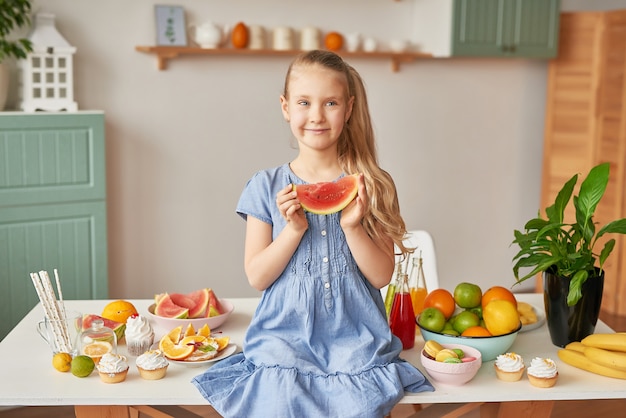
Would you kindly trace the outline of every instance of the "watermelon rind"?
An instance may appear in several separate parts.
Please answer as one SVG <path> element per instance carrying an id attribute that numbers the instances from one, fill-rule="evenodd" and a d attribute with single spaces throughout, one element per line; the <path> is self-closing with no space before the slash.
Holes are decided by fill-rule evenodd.
<path id="1" fill-rule="evenodd" d="M 160 298 L 155 308 L 155 315 L 162 316 L 162 317 L 180 319 L 184 319 L 188 318 L 189 309 L 175 304 L 171 299 L 170 295 L 166 295 Z"/>
<path id="2" fill-rule="evenodd" d="M 91 328 L 93 321 L 98 320 L 102 320 L 105 327 L 112 329 L 115 333 L 118 341 L 120 341 L 125 335 L 126 324 L 110 320 L 98 315 L 94 314 L 84 314 L 82 321 L 82 330 L 84 331 Z"/>
<path id="3" fill-rule="evenodd" d="M 206 311 L 206 317 L 211 317 L 220 315 L 224 313 L 224 310 L 214 292 L 211 288 L 207 288 L 208 296 L 209 296 L 208 307 Z"/>
<path id="4" fill-rule="evenodd" d="M 314 214 L 325 215 L 333 214 L 342 210 L 355 198 L 358 192 L 358 182 L 359 174 L 355 174 L 345 176 L 334 182 L 324 182 L 312 184 L 293 185 L 293 190 L 297 191 L 297 196 L 300 203 L 304 210 Z"/>
<path id="5" fill-rule="evenodd" d="M 209 294 L 208 289 L 204 288 L 195 291 L 187 294 L 187 298 L 191 299 L 194 303 L 194 305 L 189 311 L 189 318 L 197 318 L 204 317 L 206 313 L 209 302 Z"/>

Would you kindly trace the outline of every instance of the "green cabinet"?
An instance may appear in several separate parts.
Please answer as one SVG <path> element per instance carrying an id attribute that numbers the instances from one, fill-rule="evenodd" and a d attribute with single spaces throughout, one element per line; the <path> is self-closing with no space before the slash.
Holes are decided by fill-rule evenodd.
<path id="1" fill-rule="evenodd" d="M 454 0 L 453 7 L 453 13 L 452 56 L 486 56 L 546 58 L 555 57 L 557 53 L 560 6 L 559 0 Z"/>
<path id="2" fill-rule="evenodd" d="M 52 278 L 54 269 L 58 269 L 64 299 L 91 299 L 108 298 L 104 113 L 98 112 L 50 113 L 0 112 L 0 319 L 0 339 L 4 338 L 13 326 L 39 301 L 29 274 L 47 269 Z"/>

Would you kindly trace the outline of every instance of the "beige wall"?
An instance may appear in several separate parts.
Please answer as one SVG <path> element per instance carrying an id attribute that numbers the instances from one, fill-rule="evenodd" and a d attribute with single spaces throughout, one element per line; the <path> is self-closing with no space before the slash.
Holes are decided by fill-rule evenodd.
<path id="1" fill-rule="evenodd" d="M 410 36 L 412 1 L 372 0 L 320 0 L 313 2 L 290 0 L 209 0 L 199 1 L 47 0 L 36 2 L 36 9 L 56 14 L 58 30 L 78 49 L 75 58 L 75 97 L 80 109 L 100 109 L 106 111 L 110 297 L 147 298 L 160 291 L 185 292 L 208 286 L 224 297 L 256 295 L 245 279 L 242 264 L 244 224 L 233 211 L 245 181 L 257 170 L 287 162 L 296 154 L 290 146 L 290 132 L 280 116 L 278 99 L 289 57 L 188 57 L 170 62 L 168 71 L 157 71 L 155 57 L 134 51 L 135 46 L 154 44 L 153 3 L 184 5 L 189 21 L 211 21 L 233 24 L 240 20 L 270 27 L 285 23 L 297 28 L 311 23 L 325 30 L 358 31 L 382 40 Z M 426 60 L 402 66 L 401 71 L 393 74 L 387 61 L 356 59 L 352 61 L 368 84 L 369 98 L 378 136 L 381 165 L 395 176 L 402 210 L 409 228 L 427 229 L 435 236 L 441 285 L 450 289 L 459 281 L 472 281 L 484 286 L 513 284 L 511 266 L 513 230 L 538 211 L 546 70 L 546 61 L 482 59 Z"/>

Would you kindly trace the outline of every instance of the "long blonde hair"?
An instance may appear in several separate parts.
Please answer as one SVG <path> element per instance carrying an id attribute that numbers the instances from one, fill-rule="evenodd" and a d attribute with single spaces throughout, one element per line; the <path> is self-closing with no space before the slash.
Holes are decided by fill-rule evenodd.
<path id="1" fill-rule="evenodd" d="M 400 250 L 401 254 L 405 256 L 413 251 L 402 243 L 407 233 L 404 219 L 401 217 L 395 184 L 391 176 L 379 166 L 374 132 L 369 111 L 365 87 L 361 77 L 356 70 L 335 53 L 321 50 L 312 50 L 299 55 L 291 64 L 287 72 L 283 95 L 288 98 L 288 86 L 291 72 L 293 68 L 298 66 L 317 65 L 344 74 L 347 81 L 347 95 L 354 98 L 352 113 L 343 130 L 338 142 L 338 156 L 340 165 L 346 174 L 363 173 L 370 201 L 370 206 L 363 219 L 363 225 L 367 233 L 379 246 L 383 247 L 389 238 Z"/>

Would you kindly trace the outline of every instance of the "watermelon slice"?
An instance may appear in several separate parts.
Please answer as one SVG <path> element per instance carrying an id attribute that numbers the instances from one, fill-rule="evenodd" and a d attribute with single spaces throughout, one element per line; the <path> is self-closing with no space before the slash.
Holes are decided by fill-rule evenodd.
<path id="1" fill-rule="evenodd" d="M 110 320 L 98 315 L 92 314 L 84 314 L 82 322 L 82 330 L 84 331 L 91 328 L 92 324 L 94 320 L 101 320 L 104 322 L 104 326 L 111 329 L 115 332 L 118 342 L 123 338 L 125 334 L 126 324 Z"/>
<path id="2" fill-rule="evenodd" d="M 195 301 L 191 299 L 185 295 L 180 293 L 170 293 L 169 295 L 173 303 L 179 306 L 186 308 L 190 310 L 195 306 Z M 188 317 L 191 317 L 191 313 L 190 316 Z"/>
<path id="3" fill-rule="evenodd" d="M 220 315 L 224 313 L 224 310 L 215 294 L 211 288 L 205 289 L 207 290 L 209 298 L 208 304 L 208 308 L 206 312 L 206 317 L 211 317 Z"/>
<path id="4" fill-rule="evenodd" d="M 161 297 L 156 305 L 155 310 L 155 315 L 156 315 L 168 318 L 184 319 L 188 318 L 189 314 L 189 308 L 182 307 L 174 303 L 171 298 L 169 294 L 164 295 L 166 296 Z"/>
<path id="5" fill-rule="evenodd" d="M 326 215 L 338 212 L 345 208 L 356 196 L 358 191 L 358 182 L 359 174 L 348 175 L 334 182 L 324 182 L 312 184 L 293 185 L 293 190 L 297 191 L 297 196 L 303 208 L 307 211 L 316 214 Z"/>
<path id="6" fill-rule="evenodd" d="M 187 294 L 187 298 L 193 301 L 194 305 L 189 311 L 189 318 L 200 318 L 205 316 L 209 302 L 209 291 L 205 288 Z"/>

